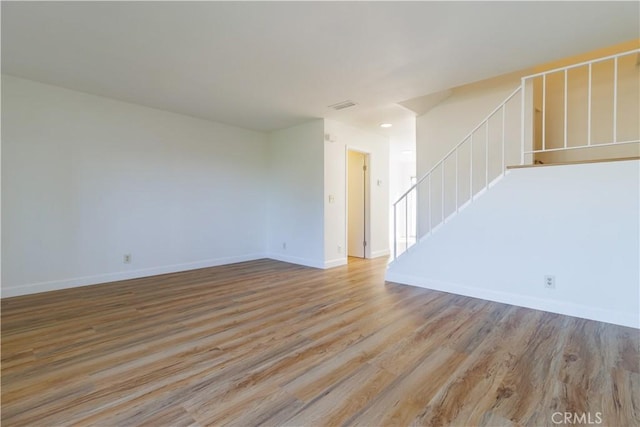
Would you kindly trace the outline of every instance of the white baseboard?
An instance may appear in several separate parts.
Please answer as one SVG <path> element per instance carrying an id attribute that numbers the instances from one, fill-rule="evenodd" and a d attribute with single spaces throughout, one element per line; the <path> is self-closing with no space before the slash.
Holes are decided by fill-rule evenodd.
<path id="1" fill-rule="evenodd" d="M 309 259 L 297 257 L 285 255 L 273 253 L 269 253 L 264 256 L 268 258 L 279 261 L 316 268 L 324 269 L 325 265 L 323 261 L 320 261 Z"/>
<path id="2" fill-rule="evenodd" d="M 36 293 L 51 291 L 84 286 L 138 278 L 191 270 L 255 260 L 268 257 L 263 253 L 257 253 L 238 256 L 219 258 L 150 268 L 121 272 L 110 273 L 43 282 L 12 287 L 2 288 L 1 293 L 1 298 L 5 298 Z"/>
<path id="3" fill-rule="evenodd" d="M 346 257 L 344 258 L 338 258 L 333 260 L 325 261 L 324 264 L 324 268 L 326 269 L 344 265 L 346 265 L 348 261 Z"/>
<path id="4" fill-rule="evenodd" d="M 383 250 L 373 251 L 371 254 L 371 258 L 376 258 L 380 257 L 389 256 L 390 255 L 390 251 L 388 248 Z"/>
<path id="5" fill-rule="evenodd" d="M 400 274 L 387 271 L 385 279 L 390 282 L 398 283 L 482 299 L 502 303 L 582 318 L 635 328 L 640 328 L 639 314 L 625 313 L 593 307 L 546 299 L 516 294 L 471 287 L 452 283 L 426 279 L 422 277 Z"/>

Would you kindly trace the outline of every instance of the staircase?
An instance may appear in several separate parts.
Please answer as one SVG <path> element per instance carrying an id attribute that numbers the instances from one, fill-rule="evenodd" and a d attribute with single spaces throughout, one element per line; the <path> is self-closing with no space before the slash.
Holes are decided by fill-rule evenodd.
<path id="1" fill-rule="evenodd" d="M 524 77 L 517 88 L 394 203 L 394 252 L 385 280 L 461 295 L 621 325 L 640 328 L 640 163 L 640 85 L 638 61 L 640 49 Z M 461 304 L 476 304 L 481 311 L 482 301 L 461 300 Z M 520 311 L 520 316 L 535 316 L 536 311 Z"/>
<path id="2" fill-rule="evenodd" d="M 394 243 L 393 256 L 394 261 L 422 240 L 427 239 L 510 173 L 510 167 L 516 165 L 551 164 L 608 158 L 633 157 L 638 156 L 638 115 L 640 111 L 637 94 L 626 82 L 632 81 L 638 70 L 640 48 L 629 51 L 523 77 L 519 86 L 482 121 L 477 125 L 393 204 Z"/>

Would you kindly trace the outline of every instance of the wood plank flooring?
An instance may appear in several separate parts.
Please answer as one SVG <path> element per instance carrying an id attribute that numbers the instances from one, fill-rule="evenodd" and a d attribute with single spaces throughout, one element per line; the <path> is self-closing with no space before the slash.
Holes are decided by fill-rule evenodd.
<path id="1" fill-rule="evenodd" d="M 324 271 L 265 260 L 6 299 L 2 300 L 2 426 L 98 425 L 103 426 L 206 426 L 210 425 L 365 426 L 551 426 L 564 424 L 566 411 L 577 426 L 600 420 L 606 426 L 640 426 L 640 342 L 638 330 L 384 282 L 385 259 L 372 260 L 353 260 L 346 266 Z"/>

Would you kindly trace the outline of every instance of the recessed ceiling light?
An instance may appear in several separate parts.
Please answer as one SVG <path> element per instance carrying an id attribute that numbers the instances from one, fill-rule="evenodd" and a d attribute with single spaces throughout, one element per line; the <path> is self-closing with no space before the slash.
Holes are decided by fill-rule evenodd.
<path id="1" fill-rule="evenodd" d="M 392 127 L 392 124 L 388 123 L 384 123 L 380 124 L 380 127 L 384 128 L 388 128 Z"/>

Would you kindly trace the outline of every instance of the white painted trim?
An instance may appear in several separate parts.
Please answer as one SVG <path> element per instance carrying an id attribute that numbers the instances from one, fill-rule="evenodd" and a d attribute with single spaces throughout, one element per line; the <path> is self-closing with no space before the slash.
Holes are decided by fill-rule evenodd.
<path id="1" fill-rule="evenodd" d="M 347 259 L 348 258 L 344 257 L 343 258 L 339 258 L 327 261 L 324 262 L 324 268 L 326 269 L 340 266 L 348 264 L 347 263 Z"/>
<path id="2" fill-rule="evenodd" d="M 303 258 L 273 253 L 267 253 L 266 258 L 275 260 L 294 264 L 321 269 L 325 269 L 325 265 L 324 261 L 319 261 Z"/>
<path id="3" fill-rule="evenodd" d="M 636 314 L 624 313 L 587 306 L 521 295 L 478 288 L 452 283 L 422 278 L 417 276 L 394 273 L 387 270 L 386 281 L 467 296 L 502 303 L 560 314 L 636 328 L 640 328 L 640 320 Z"/>
<path id="4" fill-rule="evenodd" d="M 198 269 L 261 259 L 268 257 L 263 253 L 250 254 L 230 257 L 226 257 L 157 267 L 121 272 L 109 273 L 91 276 L 87 276 L 36 283 L 10 287 L 3 287 L 1 291 L 1 298 L 5 298 L 36 293 L 58 290 L 125 280 Z"/>
<path id="5" fill-rule="evenodd" d="M 386 256 L 390 256 L 390 251 L 388 248 L 383 250 L 373 251 L 371 254 L 371 258 L 376 258 Z"/>

